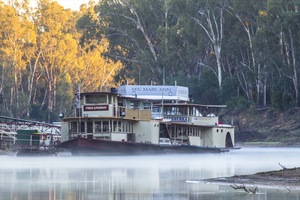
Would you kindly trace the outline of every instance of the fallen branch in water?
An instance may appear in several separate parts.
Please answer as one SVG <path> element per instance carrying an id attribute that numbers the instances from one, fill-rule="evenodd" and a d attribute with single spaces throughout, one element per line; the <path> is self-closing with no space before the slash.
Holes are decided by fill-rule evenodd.
<path id="1" fill-rule="evenodd" d="M 282 170 L 287 170 L 287 168 L 279 163 L 277 164 L 282 167 Z"/>
<path id="2" fill-rule="evenodd" d="M 243 190 L 247 193 L 256 194 L 256 193 L 258 190 L 257 186 L 256 185 L 254 189 L 248 188 L 247 189 L 244 185 L 240 185 L 232 184 L 230 185 L 233 189 L 238 190 L 239 189 Z"/>

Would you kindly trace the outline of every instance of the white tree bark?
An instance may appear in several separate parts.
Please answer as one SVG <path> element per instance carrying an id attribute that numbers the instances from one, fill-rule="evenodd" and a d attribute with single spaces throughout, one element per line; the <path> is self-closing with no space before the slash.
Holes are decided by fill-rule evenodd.
<path id="1" fill-rule="evenodd" d="M 217 66 L 217 76 L 219 88 L 220 90 L 222 87 L 222 65 L 221 60 L 222 42 L 224 33 L 223 31 L 224 21 L 223 12 L 223 8 L 220 8 L 220 11 L 218 17 L 217 17 L 215 13 L 211 13 L 210 10 L 203 11 L 199 12 L 201 16 L 200 17 L 200 18 L 204 17 L 204 21 L 198 18 L 192 17 L 196 22 L 204 31 L 209 39 L 212 45 L 212 48 L 214 52 L 216 58 Z"/>

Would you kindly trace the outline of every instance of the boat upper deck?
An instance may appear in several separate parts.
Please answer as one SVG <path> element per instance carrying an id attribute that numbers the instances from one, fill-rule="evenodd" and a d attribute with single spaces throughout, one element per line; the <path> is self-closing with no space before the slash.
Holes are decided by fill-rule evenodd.
<path id="1" fill-rule="evenodd" d="M 189 101 L 188 95 L 188 91 L 186 87 L 172 86 L 138 86 L 134 87 L 124 86 L 120 86 L 123 88 L 123 92 L 118 93 L 118 90 L 113 90 L 110 92 L 84 92 L 80 94 L 80 102 L 76 109 L 75 116 L 70 116 L 65 118 L 64 121 L 74 120 L 76 118 L 88 118 L 93 119 L 91 118 L 108 119 L 106 118 L 138 121 L 141 120 L 158 120 L 165 119 L 174 122 L 182 122 L 206 126 L 212 126 L 219 123 L 218 120 L 218 114 L 220 109 L 226 107 L 226 105 L 211 105 L 195 104 Z M 161 93 L 169 92 L 168 98 L 164 98 Z M 148 95 L 152 95 L 152 97 L 148 99 Z M 132 92 L 134 93 L 130 95 L 128 91 Z"/>

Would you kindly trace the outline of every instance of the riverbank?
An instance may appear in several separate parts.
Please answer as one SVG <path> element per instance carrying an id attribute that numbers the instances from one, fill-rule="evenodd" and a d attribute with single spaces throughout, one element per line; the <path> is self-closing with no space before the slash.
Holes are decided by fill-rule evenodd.
<path id="1" fill-rule="evenodd" d="M 232 188 L 245 190 L 247 193 L 247 187 L 251 187 L 252 189 L 261 187 L 279 189 L 284 189 L 289 191 L 296 190 L 300 190 L 300 168 L 296 168 L 288 169 L 282 166 L 282 170 L 273 171 L 261 172 L 255 174 L 247 175 L 241 175 L 229 177 L 224 177 L 208 179 L 201 180 L 201 182 L 206 183 L 213 183 L 226 185 L 230 185 Z"/>
<path id="2" fill-rule="evenodd" d="M 261 146 L 267 146 L 296 147 L 300 147 L 300 106 L 295 108 L 291 108 L 287 110 L 281 110 L 273 108 L 257 109 L 250 108 L 246 110 L 239 112 L 232 111 L 224 114 L 224 122 L 232 121 L 235 127 L 235 139 L 236 143 L 245 143 L 242 145 Z"/>

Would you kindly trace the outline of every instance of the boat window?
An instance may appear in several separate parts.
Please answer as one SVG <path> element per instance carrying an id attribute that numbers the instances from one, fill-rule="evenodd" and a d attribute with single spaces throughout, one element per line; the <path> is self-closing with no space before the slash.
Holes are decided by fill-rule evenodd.
<path id="1" fill-rule="evenodd" d="M 188 132 L 188 128 L 184 127 L 183 130 L 182 135 L 188 135 L 186 133 Z"/>
<path id="2" fill-rule="evenodd" d="M 149 102 L 144 102 L 144 104 L 143 108 L 149 110 L 151 109 L 151 103 Z"/>
<path id="3" fill-rule="evenodd" d="M 194 128 L 191 127 L 189 131 L 189 135 L 192 136 L 193 134 Z"/>
<path id="4" fill-rule="evenodd" d="M 186 109 L 185 107 L 181 107 L 180 106 L 178 115 L 186 115 L 187 114 Z"/>
<path id="5" fill-rule="evenodd" d="M 178 136 L 181 136 L 182 134 L 182 130 L 180 126 L 178 129 Z"/>
<path id="6" fill-rule="evenodd" d="M 120 132 L 124 131 L 122 130 L 121 121 L 116 122 L 118 123 L 118 128 L 117 126 L 118 130 L 116 131 Z"/>
<path id="7" fill-rule="evenodd" d="M 130 125 L 127 121 L 126 124 L 126 132 L 130 132 Z"/>
<path id="8" fill-rule="evenodd" d="M 108 132 L 109 130 L 109 121 L 103 121 L 103 132 Z"/>
<path id="9" fill-rule="evenodd" d="M 85 132 L 85 123 L 84 122 L 80 122 L 80 132 L 83 133 Z"/>
<path id="10" fill-rule="evenodd" d="M 217 116 L 213 113 L 211 113 L 206 116 L 210 117 L 213 117 Z"/>
<path id="11" fill-rule="evenodd" d="M 93 122 L 91 121 L 87 121 L 87 133 L 93 133 Z"/>
<path id="12" fill-rule="evenodd" d="M 152 110 L 152 112 L 160 112 L 160 108 L 158 107 L 153 107 Z"/>
<path id="13" fill-rule="evenodd" d="M 129 122 L 127 128 L 129 129 L 127 131 L 129 132 L 133 132 L 132 128 L 132 124 Z"/>
<path id="14" fill-rule="evenodd" d="M 167 115 L 176 115 L 176 111 L 174 109 L 176 108 L 169 107 L 165 107 L 164 110 L 164 114 Z"/>
<path id="15" fill-rule="evenodd" d="M 122 124 L 122 131 L 124 132 L 128 131 L 126 129 L 126 123 L 124 121 Z"/>
<path id="16" fill-rule="evenodd" d="M 139 107 L 139 102 L 135 101 L 134 103 L 133 101 L 133 107 L 134 109 L 138 109 Z"/>
<path id="17" fill-rule="evenodd" d="M 201 112 L 197 109 L 195 108 L 193 108 L 192 111 L 192 115 L 197 116 L 202 116 Z"/>
<path id="18" fill-rule="evenodd" d="M 109 104 L 114 104 L 115 102 L 114 96 L 111 96 L 109 99 Z"/>
<path id="19" fill-rule="evenodd" d="M 71 125 L 70 132 L 77 132 L 77 122 L 71 122 Z"/>
<path id="20" fill-rule="evenodd" d="M 130 127 L 130 123 L 126 123 L 126 132 L 131 132 Z"/>
<path id="21" fill-rule="evenodd" d="M 95 121 L 95 132 L 101 132 L 101 121 Z"/>
<path id="22" fill-rule="evenodd" d="M 113 129 L 112 132 L 116 132 L 117 130 L 117 121 L 112 121 L 112 125 Z"/>
<path id="23" fill-rule="evenodd" d="M 171 135 L 174 139 L 176 137 L 177 133 L 177 129 L 175 125 L 174 125 L 171 130 Z M 170 130 L 170 129 L 169 128 L 169 130 Z"/>
<path id="24" fill-rule="evenodd" d="M 103 103 L 107 103 L 107 96 L 105 95 L 86 95 L 86 103 L 89 104 L 96 104 Z"/>

